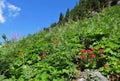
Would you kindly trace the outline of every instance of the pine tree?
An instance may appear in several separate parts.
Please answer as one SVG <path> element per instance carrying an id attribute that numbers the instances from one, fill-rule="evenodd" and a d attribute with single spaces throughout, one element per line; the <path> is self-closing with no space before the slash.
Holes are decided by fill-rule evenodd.
<path id="1" fill-rule="evenodd" d="M 79 4 L 77 4 L 71 12 L 71 16 L 73 21 L 77 21 L 78 19 L 78 18 L 80 11 Z"/>
<path id="2" fill-rule="evenodd" d="M 69 7 L 66 12 L 65 19 L 66 22 L 69 22 L 70 20 L 70 12 Z"/>
<path id="3" fill-rule="evenodd" d="M 63 25 L 64 21 L 64 16 L 61 12 L 60 15 L 58 24 Z"/>
<path id="4" fill-rule="evenodd" d="M 56 26 L 58 24 L 56 23 L 52 23 L 50 26 L 51 28 Z"/>

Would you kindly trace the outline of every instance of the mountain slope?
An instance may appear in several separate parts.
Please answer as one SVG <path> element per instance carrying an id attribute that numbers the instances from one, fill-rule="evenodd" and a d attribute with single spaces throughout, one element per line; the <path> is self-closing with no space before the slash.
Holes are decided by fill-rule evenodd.
<path id="1" fill-rule="evenodd" d="M 22 39 L 17 42 L 8 44 L 8 45 L 1 48 L 0 49 L 0 57 L 1 55 L 0 62 L 0 74 L 1 72 L 0 80 L 4 75 L 4 78 L 10 78 L 9 80 L 13 81 L 13 80 L 17 79 L 17 81 L 72 81 L 72 78 L 76 78 L 73 74 L 78 72 L 78 68 L 82 71 L 86 69 L 99 69 L 104 75 L 108 75 L 116 77 L 120 74 L 120 61 L 119 63 L 120 55 L 120 31 L 120 6 L 116 6 L 105 9 L 103 13 L 102 12 L 91 18 L 87 18 L 83 20 L 80 20 L 76 22 L 71 22 L 69 23 L 65 26 L 58 26 L 45 31 L 45 30 L 38 32 L 33 35 L 30 35 Z"/>

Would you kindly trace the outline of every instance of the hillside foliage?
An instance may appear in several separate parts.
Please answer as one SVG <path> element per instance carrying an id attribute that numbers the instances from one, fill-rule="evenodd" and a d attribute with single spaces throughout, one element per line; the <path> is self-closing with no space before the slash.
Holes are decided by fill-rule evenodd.
<path id="1" fill-rule="evenodd" d="M 92 17 L 93 15 L 92 11 L 93 12 L 96 12 L 97 13 L 101 11 L 106 7 L 110 6 L 110 3 L 109 2 L 114 0 L 80 0 L 75 6 L 72 10 L 68 9 L 67 10 L 65 16 L 61 13 L 60 14 L 59 20 L 57 24 L 60 25 L 66 25 L 64 24 L 70 21 L 77 21 L 83 19 L 87 17 Z"/>
<path id="2" fill-rule="evenodd" d="M 66 18 L 67 16 L 66 21 L 70 22 L 66 25 L 56 25 L 55 27 L 51 28 L 50 27 L 48 31 L 44 30 L 43 30 L 32 35 L 28 35 L 28 36 L 23 38 L 18 41 L 12 41 L 7 43 L 7 45 L 3 45 L 0 49 L 0 81 L 71 81 L 75 78 L 76 78 L 74 75 L 85 70 L 86 69 L 98 69 L 102 74 L 106 76 L 109 75 L 112 80 L 114 77 L 114 81 L 118 81 L 118 80 L 120 76 L 120 60 L 119 62 L 120 56 L 120 6 L 115 6 L 113 7 L 104 8 L 104 12 L 101 12 L 92 17 L 89 18 L 85 17 L 84 19 L 75 21 L 70 21 L 72 11 L 71 10 L 71 14 L 69 8 L 67 11 Z M 89 4 L 91 5 L 90 10 L 92 6 L 95 6 L 94 10 L 100 8 L 97 6 Z M 63 16 L 61 13 L 61 17 L 60 20 L 63 20 Z M 99 6 L 103 8 L 103 4 L 99 5 Z M 80 5 L 85 3 L 81 1 Z M 100 0 L 92 0 L 95 1 L 102 1 Z M 6 39 L 6 37 L 4 34 L 4 38 Z M 61 21 L 58 23 L 62 23 Z M 90 0 L 85 0 L 88 1 Z M 78 14 L 81 15 L 83 14 Z"/>

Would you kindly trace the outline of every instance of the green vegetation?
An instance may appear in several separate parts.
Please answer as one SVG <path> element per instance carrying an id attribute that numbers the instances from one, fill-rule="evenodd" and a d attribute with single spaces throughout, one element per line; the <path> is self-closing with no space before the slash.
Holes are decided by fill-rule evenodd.
<path id="1" fill-rule="evenodd" d="M 92 12 L 99 12 L 103 10 L 105 9 L 103 8 L 110 6 L 109 2 L 110 0 L 103 0 L 105 1 L 101 0 L 80 0 L 79 3 L 78 2 L 72 10 L 67 9 L 65 17 L 64 16 L 61 12 L 60 15 L 58 24 L 63 25 L 68 22 L 72 20 L 75 21 L 77 21 L 83 19 L 87 17 L 92 17 L 93 16 Z M 114 0 L 111 0 L 112 1 Z"/>
<path id="2" fill-rule="evenodd" d="M 102 12 L 90 18 L 85 18 L 82 20 L 78 20 L 77 22 L 67 19 L 65 20 L 69 21 L 67 25 L 66 26 L 60 25 L 55 25 L 55 27 L 51 28 L 48 29 L 50 30 L 43 30 L 34 34 L 35 35 L 30 35 L 16 42 L 10 42 L 6 45 L 0 47 L 0 81 L 72 81 L 73 78 L 75 78 L 74 74 L 76 74 L 80 71 L 84 71 L 86 69 L 97 69 L 101 71 L 103 75 L 108 76 L 106 75 L 110 75 L 110 77 L 114 78 L 115 81 L 118 81 L 118 77 L 120 76 L 120 60 L 119 62 L 120 56 L 120 25 L 120 6 L 113 6 L 115 7 L 110 7 L 105 9 L 104 12 Z M 66 17 L 70 17 L 69 15 L 69 11 L 68 9 L 66 16 Z M 6 39 L 7 39 L 6 35 L 2 36 Z M 61 15 L 63 18 L 62 14 Z"/>

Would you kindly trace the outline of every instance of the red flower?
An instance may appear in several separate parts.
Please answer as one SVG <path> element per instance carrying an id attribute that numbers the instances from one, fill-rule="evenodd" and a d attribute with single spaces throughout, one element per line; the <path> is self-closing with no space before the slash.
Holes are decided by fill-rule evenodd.
<path id="1" fill-rule="evenodd" d="M 95 48 L 91 48 L 92 52 L 94 49 Z"/>
<path id="2" fill-rule="evenodd" d="M 85 53 L 87 51 L 85 50 L 81 50 L 81 53 Z"/>
<path id="3" fill-rule="evenodd" d="M 101 54 L 105 51 L 103 49 L 100 49 L 100 54 Z"/>
<path id="4" fill-rule="evenodd" d="M 103 56 L 103 54 L 100 54 L 100 56 Z"/>
<path id="5" fill-rule="evenodd" d="M 87 50 L 87 53 L 92 54 L 92 51 L 91 50 Z"/>
<path id="6" fill-rule="evenodd" d="M 81 56 L 78 58 L 82 59 L 84 57 Z"/>
<path id="7" fill-rule="evenodd" d="M 40 57 L 41 57 L 41 61 L 42 60 L 46 57 L 46 51 L 44 51 Z"/>
<path id="8" fill-rule="evenodd" d="M 85 55 L 84 58 L 87 58 L 87 55 Z"/>
<path id="9" fill-rule="evenodd" d="M 91 59 L 88 59 L 88 62 L 92 62 Z"/>
<path id="10" fill-rule="evenodd" d="M 88 53 L 88 50 L 85 50 L 86 53 Z"/>
<path id="11" fill-rule="evenodd" d="M 93 56 L 91 57 L 95 59 L 97 57 L 95 55 L 91 55 Z"/>
<path id="12" fill-rule="evenodd" d="M 59 40 L 54 40 L 54 44 L 58 44 L 59 42 Z"/>
<path id="13" fill-rule="evenodd" d="M 105 69 L 109 67 L 105 64 L 104 67 Z"/>
<path id="14" fill-rule="evenodd" d="M 19 51 L 19 54 L 22 55 L 24 53 L 21 51 Z"/>

